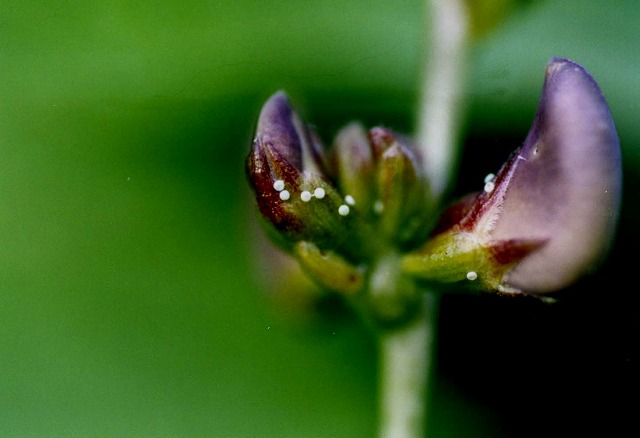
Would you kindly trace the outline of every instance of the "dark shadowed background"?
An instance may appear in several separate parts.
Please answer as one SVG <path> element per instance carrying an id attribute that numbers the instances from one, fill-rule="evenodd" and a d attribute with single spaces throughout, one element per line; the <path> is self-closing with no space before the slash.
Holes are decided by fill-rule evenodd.
<path id="1" fill-rule="evenodd" d="M 260 105 L 274 91 L 283 88 L 328 143 L 340 126 L 354 119 L 412 132 L 426 30 L 420 1 L 277 1 L 101 2 L 61 1 L 26 2 L 6 0 L 0 6 L 0 436 L 63 436 L 370 437 L 376 428 L 376 355 L 374 339 L 346 310 L 331 302 L 314 311 L 289 301 L 258 267 L 265 258 L 243 165 Z M 439 326 L 434 403 L 429 425 L 435 437 L 502 437 L 551 436 L 605 428 L 611 437 L 619 427 L 637 435 L 639 326 L 636 273 L 640 178 L 640 2 L 580 1 L 518 1 L 495 27 L 476 38 L 470 52 L 470 81 L 460 174 L 451 195 L 477 190 L 486 174 L 495 171 L 524 138 L 535 111 L 547 61 L 554 56 L 570 57 L 593 74 L 608 100 L 620 134 L 624 163 L 624 195 L 620 227 L 611 255 L 600 272 L 562 293 L 560 302 L 549 306 L 535 300 L 451 295 L 443 299 Z"/>

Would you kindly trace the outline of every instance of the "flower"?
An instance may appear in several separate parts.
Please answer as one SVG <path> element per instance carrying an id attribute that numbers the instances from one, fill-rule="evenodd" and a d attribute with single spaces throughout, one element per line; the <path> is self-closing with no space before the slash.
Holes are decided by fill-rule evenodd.
<path id="1" fill-rule="evenodd" d="M 463 199 L 444 213 L 430 240 L 419 250 L 406 256 L 403 262 L 404 270 L 422 279 L 449 282 L 471 280 L 484 289 L 535 294 L 550 293 L 568 286 L 581 276 L 597 267 L 609 249 L 619 214 L 621 191 L 621 155 L 619 141 L 609 108 L 596 82 L 584 68 L 569 59 L 553 58 L 547 66 L 542 94 L 534 121 L 526 140 L 494 177 L 488 176 L 482 192 Z"/>
<path id="2" fill-rule="evenodd" d="M 482 191 L 465 197 L 442 212 L 439 219 L 421 155 L 408 138 L 382 126 L 366 130 L 358 123 L 350 123 L 338 133 L 332 147 L 327 149 L 293 109 L 285 92 L 277 92 L 266 101 L 259 115 L 253 146 L 247 160 L 247 175 L 255 193 L 260 212 L 279 243 L 297 259 L 306 273 L 324 287 L 351 295 L 369 290 L 372 297 L 383 272 L 407 290 L 407 279 L 443 284 L 467 282 L 477 289 L 507 293 L 545 294 L 562 289 L 599 265 L 610 246 L 618 218 L 621 193 L 621 157 L 619 141 L 609 108 L 595 80 L 579 65 L 567 59 L 554 58 L 548 63 L 542 92 L 534 122 L 522 146 L 515 151 L 495 176 L 489 174 Z M 387 298 L 378 301 L 378 307 L 389 307 Z"/>

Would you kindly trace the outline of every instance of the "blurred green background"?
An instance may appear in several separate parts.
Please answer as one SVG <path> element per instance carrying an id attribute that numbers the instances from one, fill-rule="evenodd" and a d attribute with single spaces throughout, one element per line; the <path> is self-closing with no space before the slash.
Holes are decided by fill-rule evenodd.
<path id="1" fill-rule="evenodd" d="M 275 90 L 284 89 L 327 141 L 341 125 L 353 119 L 411 132 L 426 32 L 421 1 L 214 1 L 101 2 L 61 1 L 23 2 L 3 0 L 0 9 L 0 436 L 85 436 L 370 437 L 376 433 L 376 349 L 370 334 L 345 310 L 335 305 L 321 311 L 283 304 L 259 266 L 265 257 L 243 166 L 260 104 Z M 459 296 L 444 297 L 439 329 L 434 402 L 430 426 L 435 437 L 496 437 L 553 436 L 550 431 L 636 428 L 626 398 L 637 399 L 638 339 L 637 292 L 628 283 L 639 241 L 637 197 L 640 165 L 640 3 L 636 1 L 568 1 L 519 1 L 498 24 L 475 40 L 470 53 L 470 82 L 460 176 L 453 194 L 476 190 L 484 175 L 496 170 L 526 134 L 535 109 L 547 60 L 562 55 L 583 64 L 596 78 L 611 106 L 623 147 L 625 186 L 621 225 L 611 256 L 598 274 L 571 288 L 556 306 L 546 306 L 534 300 Z"/>

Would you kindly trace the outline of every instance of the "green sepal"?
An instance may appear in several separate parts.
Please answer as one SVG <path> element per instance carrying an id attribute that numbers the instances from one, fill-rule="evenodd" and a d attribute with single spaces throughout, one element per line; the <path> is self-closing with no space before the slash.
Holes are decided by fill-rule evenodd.
<path id="1" fill-rule="evenodd" d="M 507 240 L 483 242 L 475 234 L 470 232 L 451 231 L 437 235 L 419 249 L 404 256 L 402 262 L 402 268 L 405 273 L 426 282 L 449 283 L 462 283 L 472 289 L 487 291 L 509 293 L 517 293 L 521 291 L 504 285 L 505 275 L 529 253 L 541 247 L 546 242 L 542 240 Z"/>

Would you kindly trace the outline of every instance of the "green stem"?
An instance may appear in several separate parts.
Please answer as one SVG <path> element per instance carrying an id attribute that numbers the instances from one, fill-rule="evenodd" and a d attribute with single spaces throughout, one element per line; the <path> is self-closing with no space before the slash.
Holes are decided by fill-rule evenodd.
<path id="1" fill-rule="evenodd" d="M 426 0 L 427 6 L 429 36 L 424 60 L 426 64 L 421 89 L 421 95 L 419 103 L 417 125 L 417 140 L 422 151 L 433 195 L 436 199 L 440 199 L 449 185 L 456 155 L 460 123 L 464 109 L 464 87 L 466 80 L 466 57 L 469 21 L 463 0 Z"/>
<path id="2" fill-rule="evenodd" d="M 423 308 L 410 323 L 394 330 L 380 332 L 379 344 L 380 375 L 379 379 L 380 421 L 379 438 L 416 438 L 426 436 L 426 417 L 428 406 L 431 370 L 433 359 L 433 345 L 438 304 L 436 295 L 424 293 L 422 302 Z"/>
<path id="3" fill-rule="evenodd" d="M 426 0 L 430 34 L 425 55 L 426 66 L 423 77 L 417 123 L 417 141 L 423 156 L 433 196 L 437 202 L 442 198 L 449 185 L 455 162 L 460 124 L 464 109 L 464 88 L 466 80 L 466 62 L 469 20 L 463 0 Z M 422 296 L 422 311 L 409 323 L 395 330 L 382 331 L 379 338 L 380 362 L 380 438 L 416 438 L 426 436 L 430 379 L 433 361 L 433 348 L 438 310 L 438 296 L 425 292 Z M 372 291 L 374 295 L 395 297 L 402 296 L 397 291 L 403 287 L 396 281 L 402 277 L 394 263 L 381 263 L 375 271 L 378 275 L 372 276 Z M 397 269 L 388 269 L 387 264 Z"/>

